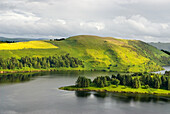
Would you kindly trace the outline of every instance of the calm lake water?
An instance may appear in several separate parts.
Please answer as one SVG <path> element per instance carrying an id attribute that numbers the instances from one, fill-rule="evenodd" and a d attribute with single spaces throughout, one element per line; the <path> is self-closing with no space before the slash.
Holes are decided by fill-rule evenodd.
<path id="1" fill-rule="evenodd" d="M 79 92 L 59 90 L 58 88 L 62 86 L 70 85 L 74 84 L 74 83 L 78 76 L 86 76 L 92 78 L 103 75 L 110 75 L 114 73 L 110 72 L 48 72 L 46 73 L 40 73 L 26 74 L 22 74 L 8 75 L 4 76 L 7 78 L 0 76 L 1 80 L 5 81 L 6 83 L 0 82 L 0 114 L 112 114 L 170 114 L 170 98 L 161 96 L 149 95 L 133 94 L 111 93 L 84 92 Z M 167 70 L 170 70 L 170 67 L 166 67 Z M 17 83 L 10 83 L 12 82 L 19 82 Z M 24 82 L 20 82 L 21 79 Z"/>

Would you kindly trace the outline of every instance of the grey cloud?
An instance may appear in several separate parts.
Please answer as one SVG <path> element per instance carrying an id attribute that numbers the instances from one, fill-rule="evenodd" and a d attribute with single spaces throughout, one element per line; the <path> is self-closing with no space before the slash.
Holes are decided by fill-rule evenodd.
<path id="1" fill-rule="evenodd" d="M 57 36 L 66 37 L 74 35 L 83 34 L 88 34 L 104 36 L 109 36 L 123 38 L 139 39 L 145 41 L 165 41 L 170 42 L 170 26 L 170 18 L 169 11 L 170 9 L 169 0 L 141 0 L 143 1 L 135 0 L 0 0 L 0 34 L 7 35 L 16 36 L 24 37 L 22 36 L 46 37 Z"/>

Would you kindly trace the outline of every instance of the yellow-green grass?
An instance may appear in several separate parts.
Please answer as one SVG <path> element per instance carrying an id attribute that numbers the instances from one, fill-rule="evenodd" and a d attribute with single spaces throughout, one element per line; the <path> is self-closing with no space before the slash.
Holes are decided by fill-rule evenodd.
<path id="1" fill-rule="evenodd" d="M 27 48 L 17 49 L 7 48 L 10 50 L 1 49 L 1 43 L 0 46 L 0 58 L 4 58 L 5 59 L 10 57 L 14 57 L 19 58 L 26 56 L 33 57 L 45 57 L 52 56 L 57 54 L 57 56 L 63 55 L 68 53 L 71 55 L 70 56 L 78 58 L 84 61 L 85 66 L 84 70 L 104 70 L 108 71 L 127 72 L 150 72 L 155 71 L 162 70 L 162 67 L 159 65 L 168 65 L 168 60 L 170 65 L 170 56 L 151 46 L 143 42 L 134 40 L 127 40 L 119 39 L 108 37 L 102 37 L 86 35 L 81 35 L 79 36 L 74 36 L 62 41 L 41 41 L 44 43 L 50 44 L 50 46 L 44 45 L 43 47 L 42 45 L 38 48 L 33 48 L 33 47 L 38 45 L 38 43 L 37 43 L 32 46 Z M 27 42 L 22 42 L 25 43 Z"/>
<path id="2" fill-rule="evenodd" d="M 114 85 L 110 85 L 112 86 L 100 88 L 98 87 L 92 87 L 80 88 L 73 86 L 60 87 L 59 89 L 63 90 L 78 91 L 90 91 L 105 92 L 110 92 L 125 93 L 133 93 L 148 94 L 155 94 L 166 95 L 170 97 L 170 90 L 159 89 L 151 88 L 146 89 L 140 88 L 137 89 L 125 86 L 120 85 L 117 87 Z"/>
<path id="3" fill-rule="evenodd" d="M 121 71 L 138 72 L 142 72 L 146 71 L 146 72 L 159 70 L 162 69 L 154 60 L 158 60 L 156 59 L 150 60 L 152 59 L 148 58 L 145 49 L 142 50 L 136 49 L 138 42 L 139 41 L 131 40 L 127 40 L 117 39 L 109 37 L 102 37 L 83 35 L 79 35 L 81 36 L 77 36 L 71 37 L 63 41 L 58 41 L 60 42 L 55 41 L 51 41 L 54 45 L 58 46 L 60 51 L 64 53 L 70 53 L 72 57 L 73 56 L 77 57 L 81 59 L 85 62 L 85 67 L 88 69 L 93 69 L 100 70 L 104 69 L 110 71 Z M 130 45 L 129 42 L 135 42 L 136 46 Z M 168 57 L 168 56 L 160 51 L 160 52 L 161 56 L 165 56 Z M 160 50 L 154 50 L 153 53 L 155 53 L 155 51 L 159 51 Z"/>
<path id="4" fill-rule="evenodd" d="M 11 50 L 26 49 L 30 49 L 28 48 L 37 49 L 44 49 L 55 48 L 59 48 L 55 46 L 50 43 L 48 43 L 44 41 L 30 41 L 28 42 L 23 42 L 9 43 L 4 43 L 0 44 L 0 50 Z"/>

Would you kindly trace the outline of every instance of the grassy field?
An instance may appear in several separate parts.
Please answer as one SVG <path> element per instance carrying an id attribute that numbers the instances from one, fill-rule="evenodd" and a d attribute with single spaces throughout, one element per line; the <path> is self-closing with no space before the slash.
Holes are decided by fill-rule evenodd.
<path id="1" fill-rule="evenodd" d="M 146 72 L 157 71 L 162 70 L 162 65 L 169 65 L 170 63 L 170 56 L 166 54 L 152 46 L 140 41 L 134 40 L 127 40 L 119 39 L 108 37 L 103 37 L 83 35 L 79 35 L 81 36 L 74 36 L 62 41 L 39 41 L 23 42 L 11 44 L 0 44 L 0 58 L 2 58 L 6 59 L 10 57 L 14 57 L 19 58 L 26 56 L 33 57 L 46 57 L 55 55 L 59 56 L 60 55 L 64 55 L 68 53 L 70 54 L 70 56 L 78 58 L 84 61 L 85 66 L 84 70 L 103 70 L 107 71 L 128 72 Z M 10 46 L 13 45 L 15 46 Z"/>
<path id="2" fill-rule="evenodd" d="M 78 88 L 74 86 L 69 86 L 58 88 L 62 90 L 78 91 L 90 91 L 105 92 L 111 92 L 126 93 L 134 93 L 149 94 L 157 94 L 170 96 L 170 91 L 168 90 L 161 89 L 157 89 L 153 88 L 143 89 L 143 87 L 137 89 L 128 87 L 126 86 L 127 87 L 120 85 L 117 87 L 113 85 L 112 85 L 108 87 L 98 88 L 100 87 L 90 87 L 82 88 Z"/>
<path id="3" fill-rule="evenodd" d="M 0 50 L 11 50 L 26 49 L 46 49 L 53 48 L 57 48 L 57 47 L 53 45 L 50 43 L 49 43 L 42 41 L 31 41 L 27 42 L 23 42 L 9 43 L 4 43 L 0 44 Z"/>
<path id="4" fill-rule="evenodd" d="M 48 41 L 51 43 L 55 45 L 60 48 L 57 50 L 57 53 L 69 53 L 72 55 L 70 56 L 75 56 L 85 61 L 85 68 L 89 69 L 98 70 L 117 71 L 122 72 L 126 71 L 133 72 L 142 72 L 146 71 L 146 72 L 159 70 L 163 69 L 159 66 L 161 65 L 170 64 L 170 57 L 166 54 L 151 46 L 143 42 L 134 40 L 127 40 L 117 39 L 109 37 L 101 37 L 93 36 L 81 35 L 83 36 L 79 36 L 71 37 L 63 41 L 58 41 L 60 42 L 54 41 Z M 162 60 L 162 57 L 165 57 L 167 59 L 166 61 Z"/>

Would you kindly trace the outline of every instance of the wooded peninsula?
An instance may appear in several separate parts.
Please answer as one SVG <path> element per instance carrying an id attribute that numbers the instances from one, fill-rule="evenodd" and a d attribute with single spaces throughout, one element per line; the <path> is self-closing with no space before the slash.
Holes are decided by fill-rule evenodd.
<path id="1" fill-rule="evenodd" d="M 111 77 L 109 76 L 99 76 L 95 78 L 94 78 L 93 82 L 91 79 L 84 77 L 78 77 L 77 82 L 76 80 L 75 85 L 71 86 L 69 86 L 58 88 L 63 90 L 80 91 L 89 91 L 108 92 L 113 92 L 128 93 L 132 93 L 151 94 L 159 94 L 166 95 L 170 96 L 170 71 L 166 71 L 165 74 L 161 75 L 163 74 L 147 73 L 137 73 L 126 75 L 128 74 L 120 74 L 114 75 L 114 73 Z"/>

